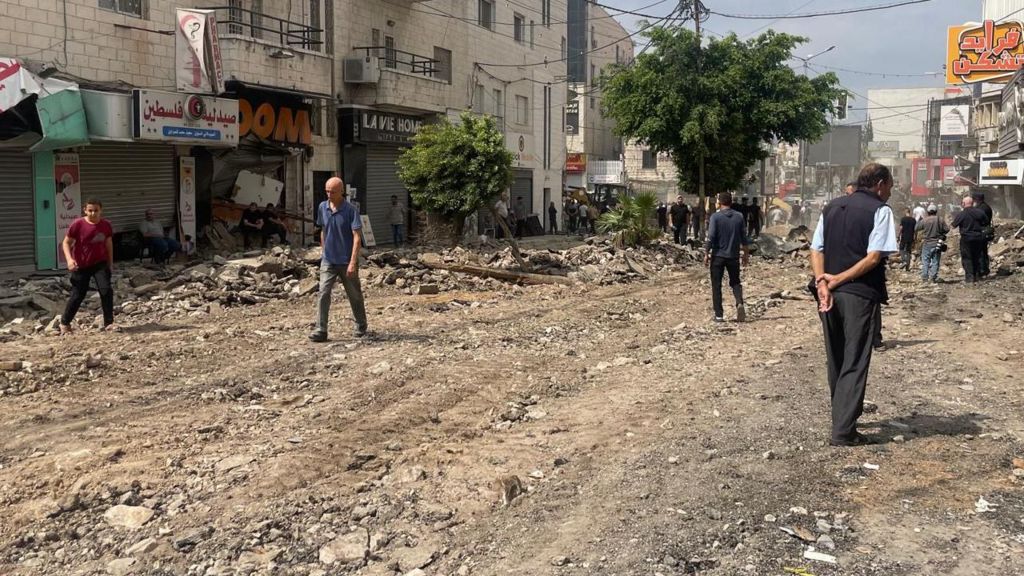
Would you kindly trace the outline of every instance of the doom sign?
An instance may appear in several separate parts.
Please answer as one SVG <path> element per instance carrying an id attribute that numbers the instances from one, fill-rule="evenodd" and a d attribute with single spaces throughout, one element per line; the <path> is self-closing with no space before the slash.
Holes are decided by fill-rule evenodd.
<path id="1" fill-rule="evenodd" d="M 251 134 L 261 140 L 273 142 L 288 147 L 309 147 L 312 143 L 311 118 L 311 106 L 303 102 L 301 98 L 286 94 L 264 91 L 246 90 L 239 94 L 239 136 L 244 137 Z"/>

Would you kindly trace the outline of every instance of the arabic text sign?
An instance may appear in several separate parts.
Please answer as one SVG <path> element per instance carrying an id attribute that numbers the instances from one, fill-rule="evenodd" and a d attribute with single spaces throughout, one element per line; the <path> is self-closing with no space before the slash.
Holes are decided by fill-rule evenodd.
<path id="1" fill-rule="evenodd" d="M 195 186 L 195 157 L 179 157 L 179 205 L 178 209 L 181 232 L 180 240 L 184 241 L 186 235 L 190 236 L 194 243 L 196 236 L 196 216 L 195 205 L 196 201 Z"/>
<path id="2" fill-rule="evenodd" d="M 1005 82 L 1019 69 L 1024 66 L 1024 28 L 1018 21 L 1007 21 L 996 24 L 991 20 L 986 20 L 982 25 L 970 24 L 949 27 L 946 66 L 946 80 L 948 84 L 959 84 L 983 82 Z"/>
<path id="3" fill-rule="evenodd" d="M 31 94 L 38 93 L 40 88 L 27 70 L 23 69 L 17 60 L 6 58 L 0 58 L 0 113 L 13 107 Z"/>
<path id="4" fill-rule="evenodd" d="M 239 118 L 238 101 L 206 96 L 137 89 L 133 91 L 133 132 L 136 139 L 209 144 L 238 145 Z"/>

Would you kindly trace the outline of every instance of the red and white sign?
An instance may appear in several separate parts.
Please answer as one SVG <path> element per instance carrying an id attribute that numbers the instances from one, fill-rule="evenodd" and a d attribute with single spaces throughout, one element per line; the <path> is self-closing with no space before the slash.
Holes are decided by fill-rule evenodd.
<path id="1" fill-rule="evenodd" d="M 77 153 L 55 153 L 54 174 L 56 185 L 56 229 L 58 265 L 62 268 L 67 266 L 61 245 L 72 223 L 82 215 L 80 184 L 79 158 Z"/>
<path id="2" fill-rule="evenodd" d="M 17 60 L 6 58 L 0 58 L 0 113 L 12 108 L 25 98 L 32 94 L 38 93 L 40 88 L 30 73 L 21 66 Z"/>
<path id="3" fill-rule="evenodd" d="M 195 186 L 195 157 L 179 157 L 179 205 L 178 209 L 180 229 L 180 239 L 183 243 L 188 235 L 193 243 L 196 239 L 196 216 L 195 205 L 196 201 Z"/>
<path id="4" fill-rule="evenodd" d="M 176 85 L 179 92 L 194 93 L 221 94 L 224 90 L 221 57 L 215 17 L 213 11 L 205 10 L 177 9 L 176 14 L 175 55 Z"/>

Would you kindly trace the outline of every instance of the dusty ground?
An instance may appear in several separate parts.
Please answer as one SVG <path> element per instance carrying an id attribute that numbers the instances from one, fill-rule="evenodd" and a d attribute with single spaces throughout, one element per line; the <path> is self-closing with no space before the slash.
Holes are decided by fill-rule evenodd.
<path id="1" fill-rule="evenodd" d="M 377 287 L 367 293 L 372 337 L 360 342 L 348 337 L 347 302 L 336 299 L 333 342 L 313 345 L 306 340 L 315 297 L 220 311 L 201 321 L 155 321 L 115 335 L 81 332 L 69 338 L 39 337 L 0 345 L 0 359 L 30 361 L 32 373 L 0 373 L 0 377 L 32 385 L 0 400 L 0 574 L 421 574 L 525 575 L 744 574 L 1010 575 L 1024 573 L 1024 497 L 1011 460 L 1024 454 L 1021 386 L 1024 367 L 1023 276 L 1019 274 L 970 287 L 957 284 L 918 286 L 914 276 L 894 274 L 892 306 L 885 313 L 886 337 L 896 346 L 875 356 L 867 396 L 878 408 L 861 420 L 877 446 L 837 450 L 826 445 L 829 417 L 820 329 L 812 303 L 801 298 L 802 267 L 759 262 L 746 272 L 752 321 L 713 326 L 705 271 L 695 266 L 649 282 L 599 287 L 535 287 L 417 297 Z M 782 531 L 803 528 L 817 550 L 839 557 L 835 566 L 801 557 L 808 545 Z M 502 507 L 497 478 L 516 474 L 528 493 Z M 115 526 L 117 512 L 155 513 L 138 528 Z M 100 366 L 85 368 L 88 353 L 101 353 Z M 991 512 L 975 512 L 980 497 L 993 505 Z"/>

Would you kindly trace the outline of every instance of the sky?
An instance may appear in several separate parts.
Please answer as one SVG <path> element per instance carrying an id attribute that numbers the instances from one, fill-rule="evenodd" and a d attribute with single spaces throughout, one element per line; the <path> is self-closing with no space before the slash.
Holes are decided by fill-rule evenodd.
<path id="1" fill-rule="evenodd" d="M 873 12 L 776 21 L 727 18 L 714 14 L 701 26 L 710 33 L 722 35 L 734 32 L 740 36 L 755 35 L 768 28 L 809 38 L 793 53 L 805 57 L 820 52 L 835 44 L 835 49 L 812 59 L 809 76 L 828 71 L 836 72 L 843 86 L 864 96 L 873 88 L 921 87 L 944 86 L 944 75 L 922 75 L 941 71 L 946 49 L 947 26 L 982 19 L 982 0 L 932 0 L 922 3 Z M 708 9 L 724 14 L 768 15 L 849 9 L 891 4 L 898 0 L 701 0 Z M 660 16 L 670 13 L 678 0 L 666 0 L 653 6 L 658 0 L 598 0 L 603 5 Z M 867 104 L 863 98 L 853 96 L 848 122 L 863 121 Z M 639 17 L 624 15 L 618 19 L 631 32 L 638 29 Z M 826 66 L 876 74 L 871 75 L 824 68 Z M 910 77 L 882 76 L 886 74 L 923 74 Z M 795 60 L 792 65 L 803 72 L 802 63 Z M 637 36 L 638 47 L 643 47 L 643 39 Z"/>

